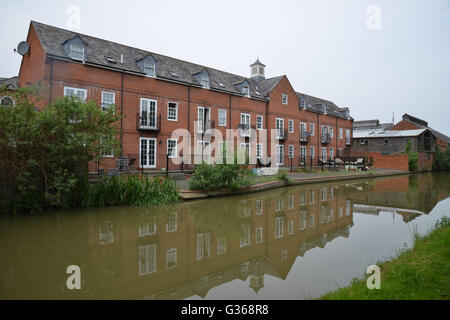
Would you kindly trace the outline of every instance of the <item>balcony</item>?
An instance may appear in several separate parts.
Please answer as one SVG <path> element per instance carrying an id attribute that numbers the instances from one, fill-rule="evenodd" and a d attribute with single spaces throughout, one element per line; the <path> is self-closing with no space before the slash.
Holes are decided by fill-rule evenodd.
<path id="1" fill-rule="evenodd" d="M 240 124 L 237 126 L 238 132 L 239 130 L 239 135 L 243 137 L 250 137 L 250 130 L 251 128 L 249 124 L 247 124 L 243 123 L 245 124 Z"/>
<path id="2" fill-rule="evenodd" d="M 160 132 L 161 128 L 161 115 L 159 115 L 156 119 L 152 119 L 145 113 L 138 113 L 137 116 L 137 122 L 136 120 L 137 126 L 137 130 L 139 131 L 156 132 Z"/>
<path id="3" fill-rule="evenodd" d="M 321 142 L 322 144 L 326 144 L 326 145 L 331 143 L 331 135 L 328 133 L 324 133 L 326 134 L 322 134 L 321 138 Z"/>
<path id="4" fill-rule="evenodd" d="M 203 130 L 200 126 L 197 131 L 199 133 L 197 134 L 202 134 L 202 135 L 206 133 L 207 131 L 207 130 L 215 128 L 215 120 L 211 121 L 205 121 L 203 124 Z"/>
<path id="5" fill-rule="evenodd" d="M 277 129 L 276 134 L 276 139 L 277 139 L 281 142 L 283 142 L 287 140 L 288 132 L 288 130 L 281 129 Z"/>
<path id="6" fill-rule="evenodd" d="M 300 134 L 300 142 L 303 143 L 308 143 L 310 139 L 310 135 L 309 132 L 303 131 L 301 131 Z"/>

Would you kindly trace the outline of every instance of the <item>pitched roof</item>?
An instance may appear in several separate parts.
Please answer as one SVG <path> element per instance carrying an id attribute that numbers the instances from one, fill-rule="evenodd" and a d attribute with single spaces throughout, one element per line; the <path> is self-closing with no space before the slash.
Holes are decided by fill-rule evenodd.
<path id="1" fill-rule="evenodd" d="M 274 78 L 260 81 L 259 83 L 252 79 L 196 64 L 148 51 L 131 47 L 113 42 L 55 27 L 32 21 L 31 23 L 34 28 L 46 54 L 57 57 L 68 59 L 67 55 L 62 45 L 68 40 L 78 37 L 86 44 L 87 48 L 85 60 L 87 63 L 144 75 L 144 73 L 139 67 L 136 62 L 150 55 L 157 61 L 156 73 L 156 77 L 198 86 L 201 84 L 192 76 L 206 69 L 210 76 L 210 88 L 215 90 L 224 91 L 236 94 L 242 94 L 235 85 L 246 80 L 250 83 L 250 93 L 251 97 L 266 100 L 268 95 L 273 88 Z M 111 63 L 106 60 L 107 56 L 114 58 L 118 63 Z M 120 63 L 121 55 L 123 55 L 123 63 Z"/>
<path id="2" fill-rule="evenodd" d="M 15 77 L 7 78 L 0 78 L 0 87 L 6 86 L 6 89 L 10 90 L 14 90 L 18 89 L 19 85 L 19 80 L 18 76 L 13 76 Z"/>
<path id="3" fill-rule="evenodd" d="M 429 127 L 427 122 L 421 119 L 412 116 L 408 114 L 404 114 L 406 115 L 403 115 L 403 120 L 408 121 L 416 125 L 421 128 L 425 129 L 425 128 L 430 130 L 432 134 L 436 136 L 439 139 L 447 143 L 448 144 L 450 144 L 450 137 L 430 127 Z"/>
<path id="4" fill-rule="evenodd" d="M 376 132 L 368 130 L 369 131 L 359 130 L 355 130 L 353 133 L 353 138 L 385 138 L 406 137 L 415 137 L 420 135 L 428 129 L 419 129 L 417 130 L 392 130 L 388 131 Z"/>
<path id="5" fill-rule="evenodd" d="M 326 109 L 327 114 L 337 117 L 346 119 L 348 118 L 353 120 L 353 118 L 345 116 L 348 111 L 349 113 L 349 108 L 345 107 L 341 108 L 331 101 L 324 99 L 319 98 L 299 92 L 295 92 L 299 98 L 299 99 L 304 98 L 306 103 L 306 109 L 313 112 L 322 113 L 323 111 L 322 107 L 325 102 L 327 111 Z"/>

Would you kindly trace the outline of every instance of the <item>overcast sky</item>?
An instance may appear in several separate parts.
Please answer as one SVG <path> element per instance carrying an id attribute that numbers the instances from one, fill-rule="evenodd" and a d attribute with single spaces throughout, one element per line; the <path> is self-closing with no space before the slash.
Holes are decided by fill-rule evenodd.
<path id="1" fill-rule="evenodd" d="M 385 0 L 362 0 L 242 1 L 227 0 L 187 1 L 121 1 L 117 0 L 99 1 L 33 1 L 2 1 L 0 25 L 1 30 L 0 53 L 0 77 L 17 76 L 21 59 L 13 50 L 21 40 L 25 41 L 30 19 L 64 28 L 74 27 L 74 15 L 67 12 L 71 5 L 76 5 L 80 10 L 79 28 L 75 31 L 249 77 L 249 65 L 258 57 L 266 66 L 266 78 L 285 74 L 297 91 L 331 100 L 341 107 L 348 106 L 355 120 L 377 119 L 391 123 L 393 111 L 397 122 L 405 112 L 422 118 L 432 127 L 450 136 L 450 0 Z"/>

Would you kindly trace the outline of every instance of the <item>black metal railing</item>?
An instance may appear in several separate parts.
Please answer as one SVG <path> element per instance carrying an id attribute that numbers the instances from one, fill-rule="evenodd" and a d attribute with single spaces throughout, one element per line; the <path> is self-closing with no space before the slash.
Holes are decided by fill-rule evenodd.
<path id="1" fill-rule="evenodd" d="M 288 130 L 282 129 L 275 129 L 277 130 L 276 133 L 276 139 L 280 140 L 278 141 L 283 141 L 283 142 L 287 140 L 288 134 Z"/>
<path id="2" fill-rule="evenodd" d="M 310 135 L 309 132 L 305 131 L 301 131 L 300 134 L 300 142 L 304 143 L 308 143 L 310 139 Z"/>
<path id="3" fill-rule="evenodd" d="M 161 126 L 162 116 L 160 115 L 156 117 L 156 119 L 150 119 L 146 113 L 142 112 L 137 114 L 137 119 L 136 124 L 137 122 L 137 130 L 142 131 L 151 131 L 158 132 L 161 130 Z M 152 120 L 153 120 L 154 123 L 152 123 Z"/>
<path id="4" fill-rule="evenodd" d="M 330 144 L 331 142 L 331 137 L 330 133 L 323 133 L 321 136 L 321 143 L 324 144 Z"/>

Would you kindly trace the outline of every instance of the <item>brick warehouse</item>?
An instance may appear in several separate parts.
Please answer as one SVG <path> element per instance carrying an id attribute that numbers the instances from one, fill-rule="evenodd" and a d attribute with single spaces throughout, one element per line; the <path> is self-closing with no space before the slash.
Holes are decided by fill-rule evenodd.
<path id="1" fill-rule="evenodd" d="M 249 129 L 279 129 L 279 140 L 276 151 L 282 165 L 288 166 L 292 160 L 294 166 L 306 164 L 320 165 L 319 160 L 350 154 L 353 122 L 348 108 L 340 108 L 330 101 L 295 92 L 286 75 L 265 79 L 265 66 L 258 60 L 251 66 L 251 77 L 247 78 L 150 52 L 31 21 L 27 38 L 30 49 L 23 57 L 19 74 L 19 82 L 21 87 L 38 83 L 42 86 L 42 99 L 38 108 L 42 108 L 58 97 L 65 95 L 77 95 L 81 100 L 93 100 L 104 108 L 115 106 L 115 112 L 123 116 L 120 125 L 122 154 L 129 158 L 136 157 L 139 168 L 150 169 L 165 169 L 167 153 L 181 142 L 170 140 L 173 130 L 183 128 L 190 131 L 193 146 L 195 134 L 204 147 L 212 141 L 203 135 L 207 128 L 218 128 L 226 137 L 226 129 L 240 129 L 244 134 Z M 115 161 L 111 155 L 103 160 L 99 167 L 106 169 L 115 167 Z M 259 156 L 263 153 L 271 154 L 269 138 L 266 151 L 262 146 L 248 145 L 251 149 L 256 148 Z M 90 172 L 97 171 L 97 164 L 91 163 Z M 202 121 L 203 125 L 196 127 L 194 121 Z M 169 170 L 178 168 L 169 164 Z"/>

